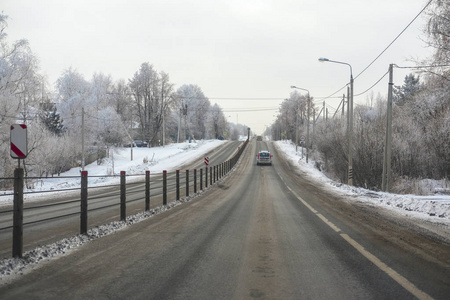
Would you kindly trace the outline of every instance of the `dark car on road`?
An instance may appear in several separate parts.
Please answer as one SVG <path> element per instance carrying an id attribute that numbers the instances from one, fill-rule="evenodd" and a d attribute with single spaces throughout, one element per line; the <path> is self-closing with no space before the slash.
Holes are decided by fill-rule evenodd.
<path id="1" fill-rule="evenodd" d="M 148 147 L 148 143 L 144 141 L 140 140 L 134 140 L 133 143 L 133 147 Z M 131 144 L 129 143 L 124 147 L 131 147 Z"/>
<path id="2" fill-rule="evenodd" d="M 144 141 L 139 140 L 135 140 L 134 143 L 136 147 L 148 147 L 148 143 Z"/>

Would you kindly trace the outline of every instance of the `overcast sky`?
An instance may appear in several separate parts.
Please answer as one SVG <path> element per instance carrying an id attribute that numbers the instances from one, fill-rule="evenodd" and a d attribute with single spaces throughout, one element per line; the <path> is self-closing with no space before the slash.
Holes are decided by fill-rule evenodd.
<path id="1" fill-rule="evenodd" d="M 114 80 L 131 78 L 143 62 L 150 62 L 156 70 L 168 73 L 176 88 L 184 84 L 197 84 L 212 102 L 220 105 L 231 122 L 246 124 L 259 134 L 274 121 L 279 105 L 291 92 L 290 85 L 306 88 L 317 101 L 337 91 L 349 81 L 350 71 L 347 66 L 331 63 L 319 63 L 318 58 L 323 57 L 352 64 L 354 77 L 377 57 L 423 8 L 429 0 L 249 0 L 104 0 L 2 0 L 0 8 L 9 18 L 7 31 L 9 42 L 23 38 L 29 40 L 32 50 L 39 59 L 42 73 L 46 75 L 50 84 L 54 83 L 64 70 L 72 67 L 89 80 L 95 72 L 111 75 Z M 386 72 L 390 63 L 412 66 L 411 59 L 428 57 L 431 50 L 425 47 L 423 30 L 426 19 L 422 15 L 408 29 L 367 71 L 355 80 L 355 94 L 365 91 Z M 374 90 L 374 94 L 387 95 L 388 80 L 386 76 Z M 394 78 L 395 85 L 401 85 L 406 74 L 411 71 L 395 69 Z M 355 97 L 355 103 L 365 104 L 371 92 Z M 339 100 L 327 99 L 327 105 L 337 108 Z M 342 96 L 344 89 L 335 96 Z"/>

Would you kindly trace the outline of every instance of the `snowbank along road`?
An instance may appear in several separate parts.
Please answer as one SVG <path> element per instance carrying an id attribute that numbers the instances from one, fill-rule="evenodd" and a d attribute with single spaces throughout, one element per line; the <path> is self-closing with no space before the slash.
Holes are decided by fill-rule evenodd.
<path id="1" fill-rule="evenodd" d="M 447 299 L 450 294 L 450 264 L 449 237 L 428 229 L 410 219 L 406 219 L 375 207 L 350 202 L 346 199 L 321 190 L 295 170 L 270 143 L 253 141 L 249 144 L 235 170 L 214 188 L 191 201 L 80 247 L 68 254 L 44 264 L 39 268 L 0 288 L 1 299 L 27 298 L 40 299 L 60 298 L 79 299 L 91 298 L 118 299 L 128 297 L 138 299 L 377 299 Z M 274 154 L 272 166 L 256 166 L 256 152 L 269 149 Z"/>

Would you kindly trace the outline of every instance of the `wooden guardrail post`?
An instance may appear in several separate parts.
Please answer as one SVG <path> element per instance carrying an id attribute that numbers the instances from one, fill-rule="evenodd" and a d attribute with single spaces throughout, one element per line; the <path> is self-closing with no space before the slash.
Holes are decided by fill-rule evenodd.
<path id="1" fill-rule="evenodd" d="M 208 168 L 210 169 L 210 175 L 209 173 L 210 177 L 209 175 L 210 179 L 210 185 L 214 184 L 213 183 L 213 167 Z"/>
<path id="2" fill-rule="evenodd" d="M 194 194 L 198 193 L 197 192 L 197 169 L 194 169 Z"/>
<path id="3" fill-rule="evenodd" d="M 165 169 L 163 172 L 163 204 L 164 206 L 167 205 L 167 172 Z"/>
<path id="4" fill-rule="evenodd" d="M 147 170 L 146 172 L 145 183 L 145 211 L 149 211 L 150 209 L 150 171 Z"/>
<path id="5" fill-rule="evenodd" d="M 23 193 L 24 171 L 22 168 L 16 168 L 14 171 L 14 188 L 13 211 L 13 243 L 12 252 L 14 258 L 22 258 L 23 248 Z"/>
<path id="6" fill-rule="evenodd" d="M 82 171 L 81 174 L 81 192 L 80 211 L 81 209 L 80 216 L 80 234 L 87 234 L 88 220 L 88 171 Z"/>
<path id="7" fill-rule="evenodd" d="M 180 180 L 179 175 L 179 170 L 176 170 L 176 200 L 179 200 L 180 198 L 180 185 L 179 178 Z"/>
<path id="8" fill-rule="evenodd" d="M 126 219 L 126 173 L 125 171 L 121 171 L 120 174 L 120 219 L 121 221 L 125 221 Z"/>
<path id="9" fill-rule="evenodd" d="M 186 197 L 189 197 L 189 170 L 186 170 Z"/>

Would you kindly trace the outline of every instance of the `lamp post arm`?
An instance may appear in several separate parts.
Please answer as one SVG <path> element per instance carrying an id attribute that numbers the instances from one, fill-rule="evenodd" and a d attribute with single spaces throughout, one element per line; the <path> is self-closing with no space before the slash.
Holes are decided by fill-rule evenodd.
<path id="1" fill-rule="evenodd" d="M 352 80 L 353 78 L 352 66 L 348 63 L 339 61 L 332 60 L 325 58 L 319 58 L 319 61 L 322 62 L 330 62 L 334 63 L 343 64 L 349 66 L 351 75 Z"/>

